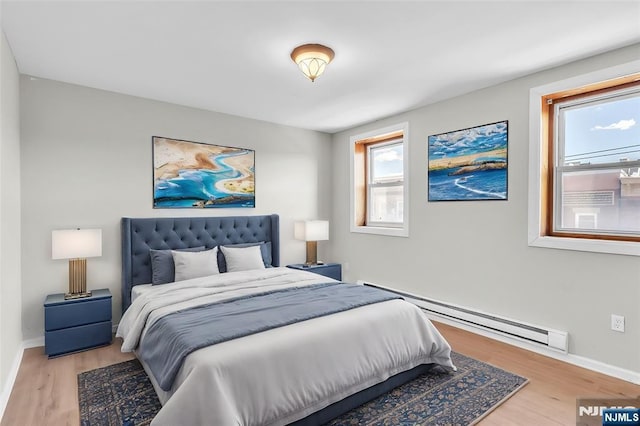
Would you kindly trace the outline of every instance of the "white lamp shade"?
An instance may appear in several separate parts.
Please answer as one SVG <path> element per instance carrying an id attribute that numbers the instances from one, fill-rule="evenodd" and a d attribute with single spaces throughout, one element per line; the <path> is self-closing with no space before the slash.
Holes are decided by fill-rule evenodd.
<path id="1" fill-rule="evenodd" d="M 73 229 L 69 230 L 52 230 L 52 259 L 69 259 L 95 257 L 101 256 L 102 252 L 102 233 L 101 229 Z"/>
<path id="2" fill-rule="evenodd" d="M 299 240 L 308 241 L 314 241 L 329 240 L 329 221 L 313 220 L 311 221 L 303 221 L 295 222 L 294 237 Z"/>

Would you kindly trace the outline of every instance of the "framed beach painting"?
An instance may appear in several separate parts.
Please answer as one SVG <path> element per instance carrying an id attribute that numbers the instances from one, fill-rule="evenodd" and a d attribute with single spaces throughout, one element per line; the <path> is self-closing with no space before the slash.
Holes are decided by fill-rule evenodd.
<path id="1" fill-rule="evenodd" d="M 153 208 L 255 208 L 255 150 L 173 139 L 154 136 L 152 140 L 153 146 Z"/>
<path id="2" fill-rule="evenodd" d="M 508 193 L 507 189 L 508 161 L 508 121 L 502 121 L 475 127 L 434 135 L 428 137 L 428 201 L 495 200 L 506 200 Z"/>

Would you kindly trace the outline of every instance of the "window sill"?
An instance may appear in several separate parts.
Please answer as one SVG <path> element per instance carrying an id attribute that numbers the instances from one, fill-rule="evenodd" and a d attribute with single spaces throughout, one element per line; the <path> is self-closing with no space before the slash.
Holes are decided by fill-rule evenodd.
<path id="1" fill-rule="evenodd" d="M 408 229 L 406 228 L 377 227 L 372 226 L 351 226 L 351 232 L 358 233 L 373 234 L 378 235 L 389 236 L 404 237 L 408 237 Z"/>
<path id="2" fill-rule="evenodd" d="M 635 256 L 640 256 L 640 243 L 623 241 L 592 240 L 588 239 L 559 237 L 543 236 L 535 236 L 529 240 L 529 246 L 536 247 L 581 251 L 602 253 Z"/>

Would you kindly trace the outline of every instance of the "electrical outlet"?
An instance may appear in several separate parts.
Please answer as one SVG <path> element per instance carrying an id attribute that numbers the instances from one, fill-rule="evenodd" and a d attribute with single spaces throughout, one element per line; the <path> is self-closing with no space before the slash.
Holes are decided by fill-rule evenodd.
<path id="1" fill-rule="evenodd" d="M 611 330 L 620 332 L 624 332 L 625 330 L 625 320 L 624 316 L 623 316 L 612 314 L 611 317 Z"/>

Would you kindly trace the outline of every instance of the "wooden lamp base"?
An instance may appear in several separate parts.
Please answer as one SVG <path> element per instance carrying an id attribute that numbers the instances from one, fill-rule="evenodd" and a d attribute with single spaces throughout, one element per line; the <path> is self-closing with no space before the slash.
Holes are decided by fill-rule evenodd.
<path id="1" fill-rule="evenodd" d="M 69 292 L 65 294 L 64 299 L 73 299 L 87 297 L 91 297 L 91 292 L 86 292 L 86 258 L 78 258 L 76 259 L 69 259 Z"/>
<path id="2" fill-rule="evenodd" d="M 308 266 L 316 265 L 318 264 L 317 259 L 317 241 L 307 241 L 306 244 L 306 260 L 305 265 Z"/>

